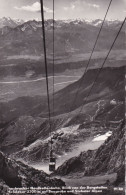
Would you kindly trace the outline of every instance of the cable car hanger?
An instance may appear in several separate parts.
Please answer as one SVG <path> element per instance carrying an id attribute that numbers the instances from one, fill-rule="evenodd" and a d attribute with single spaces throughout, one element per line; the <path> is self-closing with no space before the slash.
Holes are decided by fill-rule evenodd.
<path id="1" fill-rule="evenodd" d="M 48 117 L 50 134 L 51 139 L 50 144 L 51 145 L 49 151 L 50 149 L 49 154 L 49 171 L 51 172 L 55 171 L 56 165 L 56 159 L 54 153 L 53 147 L 53 143 L 54 143 L 52 139 L 52 131 L 51 114 L 50 104 L 49 91 L 49 86 L 48 75 L 47 58 L 46 47 L 45 32 L 44 11 L 43 0 L 40 0 L 41 7 L 41 11 L 42 25 L 43 41 L 44 54 L 45 68 L 46 78 L 47 94 L 48 110 Z M 54 0 L 53 1 L 53 113 L 54 111 Z"/>

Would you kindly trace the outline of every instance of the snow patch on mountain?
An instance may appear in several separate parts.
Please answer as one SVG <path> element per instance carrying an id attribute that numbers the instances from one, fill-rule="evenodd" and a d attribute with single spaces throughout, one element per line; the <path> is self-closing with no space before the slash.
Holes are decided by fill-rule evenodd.
<path id="1" fill-rule="evenodd" d="M 17 26 L 22 24 L 25 22 L 21 19 L 13 18 L 15 19 L 13 19 L 9 17 L 2 17 L 4 18 L 0 18 L 0 28 L 2 28 L 6 26 L 13 28 L 17 27 Z"/>
<path id="2" fill-rule="evenodd" d="M 113 134 L 112 133 L 111 131 L 107 132 L 106 134 L 102 135 L 97 135 L 93 140 L 93 142 L 97 141 L 101 141 L 104 140 L 104 141 Z"/>

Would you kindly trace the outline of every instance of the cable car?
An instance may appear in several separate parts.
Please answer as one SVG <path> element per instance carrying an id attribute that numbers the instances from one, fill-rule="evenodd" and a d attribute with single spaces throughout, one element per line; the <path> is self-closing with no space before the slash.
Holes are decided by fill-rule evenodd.
<path id="1" fill-rule="evenodd" d="M 49 165 L 49 170 L 50 172 L 54 172 L 56 168 L 56 159 L 53 153 L 53 152 L 52 148 L 50 152 Z"/>

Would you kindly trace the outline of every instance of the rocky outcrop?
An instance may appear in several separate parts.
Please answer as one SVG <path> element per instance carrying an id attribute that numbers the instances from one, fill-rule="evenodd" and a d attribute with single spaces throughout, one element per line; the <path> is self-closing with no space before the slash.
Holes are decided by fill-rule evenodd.
<path id="1" fill-rule="evenodd" d="M 0 194 L 3 195 L 9 195 L 8 191 L 8 187 L 2 179 L 0 179 Z"/>
<path id="2" fill-rule="evenodd" d="M 49 135 L 49 126 L 48 119 L 47 119 L 40 117 L 24 116 L 26 115 L 20 117 L 16 120 L 14 120 L 8 123 L 5 127 L 0 129 L 0 150 L 5 153 L 8 154 L 14 153 L 23 149 L 23 148 L 28 146 L 33 143 L 38 139 L 41 138 L 42 140 L 47 138 Z M 56 117 L 55 121 L 52 121 L 53 131 L 55 131 L 56 127 L 61 124 L 64 119 L 59 117 L 58 120 Z"/>
<path id="3" fill-rule="evenodd" d="M 22 187 L 38 187 L 51 186 L 60 187 L 66 185 L 61 180 L 57 179 L 51 179 L 47 174 L 42 171 L 39 171 L 28 166 L 20 162 L 17 162 L 8 158 L 1 152 L 0 153 L 0 194 L 6 194 L 7 188 L 11 187 L 12 188 L 17 187 L 21 188 Z"/>
<path id="4" fill-rule="evenodd" d="M 55 174 L 62 175 L 67 175 L 71 173 L 78 172 L 82 172 L 83 170 L 84 176 L 91 176 L 100 174 L 111 173 L 117 173 L 117 181 L 114 183 L 117 185 L 124 183 L 125 173 L 124 175 L 125 170 L 125 166 L 124 162 L 125 156 L 125 147 L 124 134 L 125 132 L 124 127 L 124 123 L 123 121 L 120 125 L 113 133 L 98 150 L 92 151 L 83 152 L 77 157 L 75 157 L 67 161 L 61 166 L 58 168 Z"/>
<path id="5" fill-rule="evenodd" d="M 89 151 L 81 153 L 79 156 L 75 157 L 72 158 L 67 161 L 66 161 L 59 167 L 58 168 L 55 173 L 55 174 L 62 175 L 62 176 L 67 175 L 71 173 L 81 172 L 84 171 L 84 170 L 86 166 L 86 164 L 88 164 L 89 163 L 91 159 L 94 154 L 94 151 L 89 150 Z"/>

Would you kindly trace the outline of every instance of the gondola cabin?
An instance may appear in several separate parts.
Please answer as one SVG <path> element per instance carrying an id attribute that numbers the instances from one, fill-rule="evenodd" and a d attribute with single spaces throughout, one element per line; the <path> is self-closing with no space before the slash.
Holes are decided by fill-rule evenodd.
<path id="1" fill-rule="evenodd" d="M 54 172 L 56 168 L 56 161 L 55 157 L 50 157 L 49 166 L 49 170 L 50 172 Z"/>
<path id="2" fill-rule="evenodd" d="M 49 165 L 49 170 L 50 172 L 54 172 L 56 168 L 56 159 L 54 155 L 53 154 L 53 150 L 50 151 Z"/>

